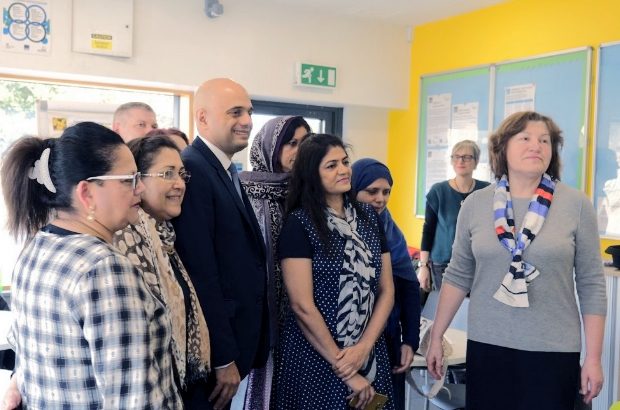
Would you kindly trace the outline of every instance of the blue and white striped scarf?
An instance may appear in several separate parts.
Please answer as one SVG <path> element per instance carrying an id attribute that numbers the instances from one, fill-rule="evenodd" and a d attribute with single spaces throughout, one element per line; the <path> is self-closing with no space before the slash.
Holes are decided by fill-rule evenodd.
<path id="1" fill-rule="evenodd" d="M 504 277 L 501 285 L 494 295 L 495 299 L 510 306 L 517 307 L 529 307 L 529 303 L 527 287 L 540 273 L 537 268 L 522 259 L 523 252 L 541 230 L 552 202 L 555 187 L 555 183 L 546 172 L 542 177 L 537 189 L 530 202 L 520 230 L 515 237 L 514 215 L 508 180 L 505 174 L 497 183 L 494 195 L 494 208 L 495 230 L 502 246 L 511 252 L 512 258 L 508 273 Z"/>
<path id="2" fill-rule="evenodd" d="M 357 216 L 355 208 L 350 204 L 345 204 L 345 219 L 339 218 L 333 210 L 328 207 L 327 216 L 327 223 L 330 230 L 335 231 L 346 240 L 343 258 L 343 268 L 340 275 L 336 335 L 337 342 L 345 347 L 352 346 L 359 342 L 370 319 L 374 307 L 375 295 L 371 288 L 371 281 L 376 275 L 376 269 L 373 262 L 373 254 L 366 243 L 357 231 Z M 359 371 L 370 382 L 374 381 L 376 374 L 376 361 L 373 348 L 370 353 L 369 358 Z"/>

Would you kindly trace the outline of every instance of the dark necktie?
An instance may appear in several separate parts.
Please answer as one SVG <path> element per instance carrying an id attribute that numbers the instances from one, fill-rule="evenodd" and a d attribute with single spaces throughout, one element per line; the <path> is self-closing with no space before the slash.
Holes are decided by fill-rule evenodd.
<path id="1" fill-rule="evenodd" d="M 231 163 L 231 164 L 228 169 L 230 173 L 232 181 L 239 196 L 243 203 L 242 197 L 240 183 L 238 174 L 237 169 L 234 163 Z"/>

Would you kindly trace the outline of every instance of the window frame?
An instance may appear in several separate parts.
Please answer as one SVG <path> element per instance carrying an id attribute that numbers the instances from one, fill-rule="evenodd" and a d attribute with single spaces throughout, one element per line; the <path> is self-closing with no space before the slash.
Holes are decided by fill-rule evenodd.
<path id="1" fill-rule="evenodd" d="M 126 91 L 142 91 L 155 93 L 170 94 L 174 97 L 174 107 L 173 120 L 174 126 L 178 128 L 182 123 L 186 123 L 189 131 L 193 134 L 194 130 L 194 122 L 192 109 L 194 98 L 194 92 L 171 87 L 170 88 L 144 85 L 137 85 L 100 81 L 81 80 L 58 77 L 47 77 L 44 75 L 39 76 L 4 73 L 0 71 L 0 80 L 32 82 L 44 83 L 54 85 L 77 86 L 87 88 L 105 88 L 113 90 Z M 182 118 L 183 114 L 181 111 L 181 98 L 187 98 L 189 109 L 183 122 Z"/>
<path id="2" fill-rule="evenodd" d="M 257 114 L 272 115 L 276 116 L 289 115 L 316 118 L 325 121 L 325 132 L 342 137 L 343 127 L 343 107 L 333 107 L 305 104 L 279 102 L 256 99 L 252 99 L 253 108 L 253 112 Z"/>

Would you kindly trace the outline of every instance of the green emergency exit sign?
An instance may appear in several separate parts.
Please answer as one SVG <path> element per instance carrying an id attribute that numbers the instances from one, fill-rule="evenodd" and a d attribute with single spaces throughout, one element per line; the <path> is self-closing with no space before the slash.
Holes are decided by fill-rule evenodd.
<path id="1" fill-rule="evenodd" d="M 336 86 L 336 68 L 327 66 L 316 65 L 303 63 L 299 63 L 297 66 L 297 85 L 303 85 L 320 87 L 335 88 Z"/>

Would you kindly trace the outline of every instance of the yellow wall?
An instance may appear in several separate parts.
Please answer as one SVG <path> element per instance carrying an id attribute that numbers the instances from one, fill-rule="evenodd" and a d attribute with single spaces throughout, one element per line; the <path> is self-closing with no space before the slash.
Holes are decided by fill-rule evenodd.
<path id="1" fill-rule="evenodd" d="M 410 108 L 406 111 L 394 111 L 390 113 L 389 122 L 388 163 L 396 182 L 390 203 L 391 211 L 407 238 L 409 245 L 419 246 L 423 220 L 415 217 L 414 206 L 419 103 L 419 88 L 420 76 L 427 74 L 526 57 L 584 46 L 596 47 L 602 43 L 620 40 L 620 0 L 512 0 L 489 8 L 417 27 L 414 32 L 411 54 L 411 79 Z M 593 104 L 591 104 L 588 139 L 588 163 L 587 170 L 588 194 L 590 189 L 593 115 Z M 596 77 L 596 53 L 593 53 L 594 65 L 593 73 Z M 602 240 L 602 250 L 613 242 Z M 594 94 L 594 79 L 591 87 Z"/>

